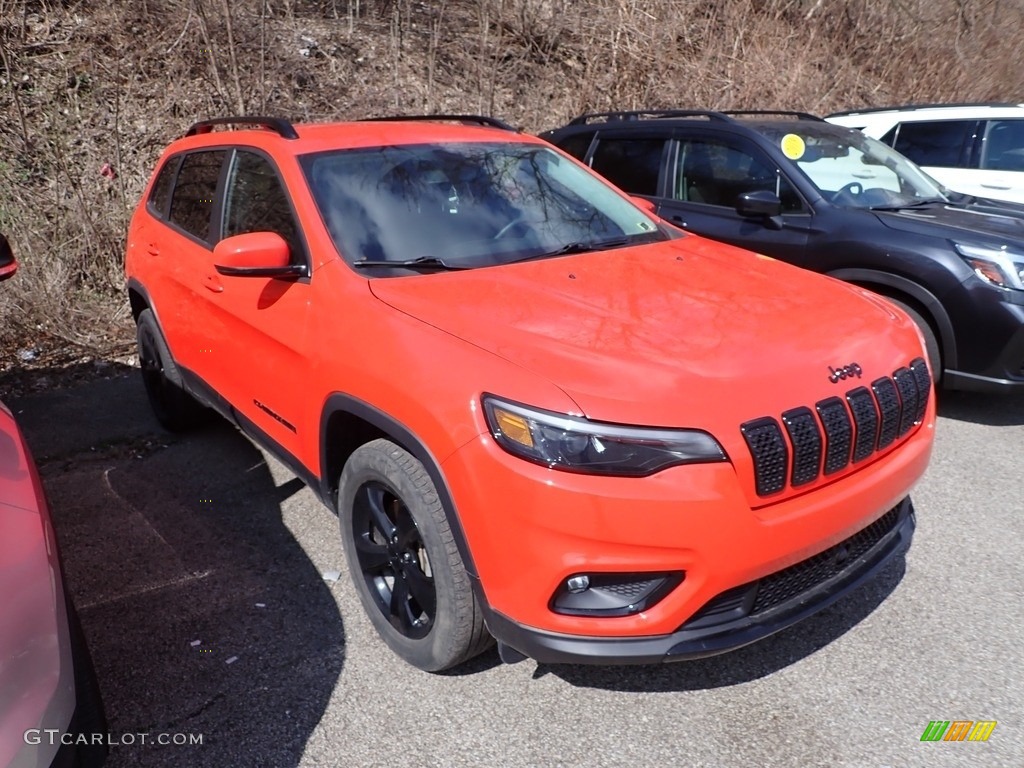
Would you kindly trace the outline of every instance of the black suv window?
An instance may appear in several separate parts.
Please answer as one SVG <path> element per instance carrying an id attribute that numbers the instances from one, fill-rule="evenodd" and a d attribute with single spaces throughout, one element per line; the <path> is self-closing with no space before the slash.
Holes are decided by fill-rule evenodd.
<path id="1" fill-rule="evenodd" d="M 949 167 L 968 167 L 966 160 L 970 146 L 974 136 L 975 120 L 951 120 L 930 122 L 910 122 L 899 125 L 883 137 L 883 141 L 918 164 L 924 166 Z"/>
<path id="2" fill-rule="evenodd" d="M 601 139 L 591 159 L 591 167 L 620 188 L 634 194 L 653 196 L 657 195 L 659 173 L 665 140 L 654 138 L 612 138 Z"/>
<path id="3" fill-rule="evenodd" d="M 1024 120 L 994 120 L 988 122 L 982 159 L 980 166 L 983 169 L 1005 171 L 1024 171 Z"/>
<path id="4" fill-rule="evenodd" d="M 169 220 L 187 232 L 208 243 L 210 239 L 210 220 L 219 177 L 226 150 L 214 150 L 190 153 L 184 157 L 171 200 Z"/>
<path id="5" fill-rule="evenodd" d="M 804 210 L 801 200 L 792 185 L 781 174 L 778 168 L 742 149 L 711 139 L 694 139 L 680 141 L 673 194 L 675 200 L 734 208 L 739 194 L 756 191 L 769 191 L 776 194 L 782 203 L 783 212 L 796 212 Z"/>
<path id="6" fill-rule="evenodd" d="M 268 160 L 253 152 L 239 150 L 235 154 L 228 177 L 225 202 L 223 236 L 225 237 L 259 231 L 272 231 L 280 235 L 289 245 L 293 260 L 299 261 L 304 254 L 298 228 L 287 196 L 274 168 Z"/>

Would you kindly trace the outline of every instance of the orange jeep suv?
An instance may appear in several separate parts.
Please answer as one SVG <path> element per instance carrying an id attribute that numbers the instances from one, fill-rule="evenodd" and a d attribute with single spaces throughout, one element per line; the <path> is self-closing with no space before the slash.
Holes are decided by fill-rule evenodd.
<path id="1" fill-rule="evenodd" d="M 198 123 L 165 150 L 129 227 L 126 268 L 143 380 L 157 418 L 169 430 L 184 429 L 215 409 L 297 473 L 338 516 L 346 558 L 361 602 L 383 640 L 403 659 L 424 670 L 446 670 L 497 642 L 504 661 L 635 663 L 697 658 L 743 646 L 813 614 L 853 589 L 908 546 L 916 522 L 908 492 L 925 470 L 934 437 L 934 399 L 919 333 L 904 313 L 864 290 L 678 230 L 559 150 L 489 117 L 417 116 L 336 124 L 296 125 L 279 118 L 221 118 Z"/>

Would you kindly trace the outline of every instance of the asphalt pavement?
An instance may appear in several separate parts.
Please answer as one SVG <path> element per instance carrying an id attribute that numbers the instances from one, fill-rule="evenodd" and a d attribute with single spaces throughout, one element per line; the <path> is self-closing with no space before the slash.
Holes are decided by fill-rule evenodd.
<path id="1" fill-rule="evenodd" d="M 700 661 L 652 667 L 599 667 L 501 663 L 493 650 L 452 673 L 432 676 L 405 665 L 379 641 L 362 612 L 342 557 L 336 516 L 284 468 L 223 422 L 186 436 L 168 435 L 152 419 L 137 374 L 126 371 L 110 378 L 8 402 L 29 439 L 43 475 L 63 551 L 66 575 L 92 651 L 110 723 L 110 767 L 219 766 L 404 766 L 707 766 L 716 768 L 786 766 L 1013 768 L 1024 765 L 1024 484 L 1024 399 L 960 395 L 943 397 L 932 465 L 914 493 L 919 528 L 909 553 L 852 596 L 788 631 L 734 653 Z M 987 742 L 921 742 L 921 735 L 931 720 L 998 721 Z"/>

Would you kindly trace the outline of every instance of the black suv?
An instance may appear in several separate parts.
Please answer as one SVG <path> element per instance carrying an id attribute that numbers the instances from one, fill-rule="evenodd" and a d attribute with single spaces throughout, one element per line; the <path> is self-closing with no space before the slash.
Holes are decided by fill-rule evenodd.
<path id="1" fill-rule="evenodd" d="M 588 114 L 541 136 L 587 164 L 627 192 L 652 200 L 660 216 L 684 229 L 861 285 L 886 297 L 906 311 L 920 326 L 935 374 L 949 388 L 985 391 L 1024 391 L 1024 206 L 948 192 L 898 152 L 861 133 L 799 112 L 728 112 L 668 110 Z"/>

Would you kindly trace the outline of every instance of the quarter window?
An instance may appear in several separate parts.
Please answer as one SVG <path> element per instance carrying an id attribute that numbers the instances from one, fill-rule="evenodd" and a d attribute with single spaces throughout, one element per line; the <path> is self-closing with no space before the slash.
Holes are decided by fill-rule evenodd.
<path id="1" fill-rule="evenodd" d="M 910 122 L 901 124 L 896 130 L 894 137 L 887 136 L 884 141 L 919 165 L 938 167 L 968 167 L 967 158 L 977 121 L 971 120 L 951 120 L 931 122 Z"/>
<path id="2" fill-rule="evenodd" d="M 169 217 L 170 221 L 185 231 L 206 242 L 210 241 L 210 221 L 221 168 L 225 154 L 225 150 L 217 150 L 190 153 L 184 157 L 172 197 Z"/>
<path id="3" fill-rule="evenodd" d="M 228 180 L 225 204 L 223 233 L 225 237 L 260 231 L 277 232 L 288 244 L 294 261 L 298 261 L 304 253 L 295 220 L 287 197 L 274 168 L 265 158 L 255 153 L 239 150 L 235 154 Z"/>
<path id="4" fill-rule="evenodd" d="M 167 161 L 162 168 L 153 186 L 153 190 L 150 199 L 150 204 L 154 212 L 161 218 L 166 218 L 175 176 L 181 157 L 177 156 Z"/>
<path id="5" fill-rule="evenodd" d="M 602 139 L 592 157 L 591 165 L 593 169 L 622 189 L 632 194 L 654 196 L 658 195 L 658 181 L 664 144 L 664 139 Z"/>

